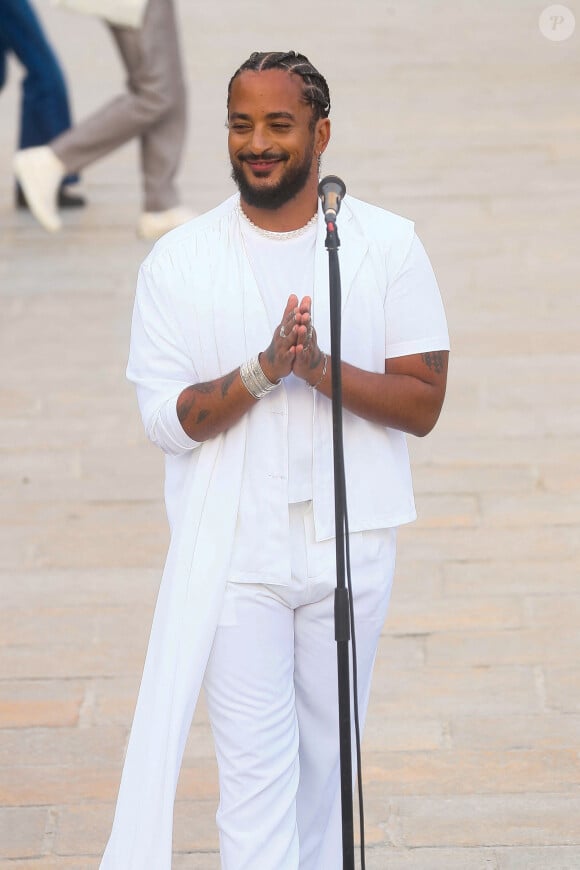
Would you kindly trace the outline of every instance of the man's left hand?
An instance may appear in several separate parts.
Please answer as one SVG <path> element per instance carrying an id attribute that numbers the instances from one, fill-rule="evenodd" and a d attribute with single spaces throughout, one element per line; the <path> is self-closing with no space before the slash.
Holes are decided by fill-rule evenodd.
<path id="1" fill-rule="evenodd" d="M 293 373 L 298 377 L 304 380 L 311 386 L 318 382 L 323 365 L 323 354 L 318 346 L 316 331 L 313 326 L 311 316 L 311 307 L 312 303 L 310 297 L 304 297 L 300 303 L 298 312 L 296 316 L 297 331 L 296 344 L 296 354 L 293 366 Z"/>

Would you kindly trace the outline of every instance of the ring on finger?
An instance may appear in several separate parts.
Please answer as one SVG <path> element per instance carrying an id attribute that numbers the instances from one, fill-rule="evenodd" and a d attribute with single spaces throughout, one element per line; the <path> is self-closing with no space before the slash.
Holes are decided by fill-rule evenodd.
<path id="1" fill-rule="evenodd" d="M 282 323 L 279 330 L 279 336 L 282 338 L 288 338 L 290 334 L 285 332 L 285 325 L 286 324 Z M 291 331 L 295 322 L 295 315 L 292 315 L 287 322 L 288 324 L 292 324 Z"/>

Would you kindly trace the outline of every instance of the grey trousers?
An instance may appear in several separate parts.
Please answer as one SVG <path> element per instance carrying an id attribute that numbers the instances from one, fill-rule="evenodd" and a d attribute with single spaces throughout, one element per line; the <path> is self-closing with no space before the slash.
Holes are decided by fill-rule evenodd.
<path id="1" fill-rule="evenodd" d="M 109 25 L 127 73 L 127 93 L 117 97 L 83 121 L 53 140 L 50 145 L 69 173 L 78 171 L 138 136 L 140 140 L 140 155 L 143 191 L 143 206 L 145 211 L 162 211 L 177 205 L 180 200 L 175 184 L 175 180 L 182 156 L 186 130 L 186 95 L 173 0 L 149 0 L 142 28 L 136 29 Z"/>

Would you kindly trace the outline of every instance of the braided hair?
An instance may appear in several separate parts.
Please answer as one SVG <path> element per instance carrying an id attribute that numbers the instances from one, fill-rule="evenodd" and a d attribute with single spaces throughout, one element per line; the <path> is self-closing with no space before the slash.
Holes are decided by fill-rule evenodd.
<path id="1" fill-rule="evenodd" d="M 254 52 L 236 71 L 229 82 L 227 104 L 229 110 L 231 91 L 234 80 L 244 71 L 252 71 L 259 72 L 272 69 L 281 69 L 301 77 L 303 84 L 302 98 L 313 109 L 313 123 L 322 118 L 328 117 L 330 110 L 330 97 L 328 85 L 325 79 L 310 62 L 306 56 L 293 51 L 286 52 Z"/>

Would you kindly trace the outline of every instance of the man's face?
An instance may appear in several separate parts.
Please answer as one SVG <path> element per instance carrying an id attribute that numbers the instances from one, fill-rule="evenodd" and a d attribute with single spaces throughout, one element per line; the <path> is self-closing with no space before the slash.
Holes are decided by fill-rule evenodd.
<path id="1" fill-rule="evenodd" d="M 313 122 L 312 108 L 301 99 L 301 79 L 283 70 L 272 69 L 263 72 L 245 71 L 234 80 L 231 90 L 228 121 L 228 145 L 233 178 L 239 188 L 243 200 L 251 206 L 273 210 L 279 208 L 297 196 L 311 178 L 317 179 L 317 159 L 316 148 L 321 125 L 329 126 L 327 121 Z"/>

